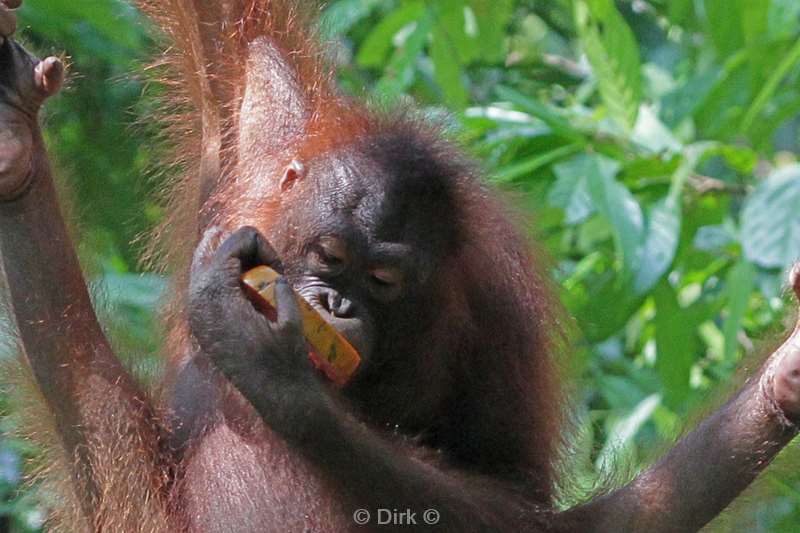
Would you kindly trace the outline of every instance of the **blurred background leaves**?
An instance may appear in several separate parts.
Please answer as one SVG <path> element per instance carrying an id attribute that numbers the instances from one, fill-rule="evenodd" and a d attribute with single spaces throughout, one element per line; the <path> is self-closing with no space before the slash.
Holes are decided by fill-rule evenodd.
<path id="1" fill-rule="evenodd" d="M 453 132 L 485 166 L 488 180 L 507 192 L 531 218 L 530 234 L 550 252 L 563 301 L 576 321 L 579 422 L 570 467 L 587 487 L 616 466 L 611 458 L 621 451 L 634 471 L 652 456 L 652 449 L 675 438 L 680 424 L 709 392 L 730 382 L 748 354 L 761 352 L 785 330 L 791 309 L 783 284 L 786 270 L 800 254 L 800 134 L 800 2 L 792 0 L 331 0 L 325 12 L 325 34 L 331 42 L 344 91 L 388 102 L 413 98 L 432 116 L 446 120 Z M 157 223 L 163 213 L 150 197 L 160 178 L 146 178 L 158 151 L 147 92 L 139 72 L 154 50 L 141 17 L 123 0 L 28 0 L 22 11 L 23 36 L 40 52 L 67 52 L 72 62 L 70 89 L 49 107 L 47 134 L 82 237 L 82 257 L 103 301 L 104 318 L 121 351 L 140 361 L 152 361 L 159 348 L 155 310 L 165 280 L 139 270 L 137 237 Z M 8 438 L 0 439 L 0 515 L 16 531 L 36 531 L 45 513 L 39 502 L 20 487 L 24 460 L 36 455 L 24 443 Z M 753 531 L 794 531 L 800 523 L 800 475 L 785 471 L 765 476 L 772 491 L 759 497 L 758 509 L 746 515 Z"/>

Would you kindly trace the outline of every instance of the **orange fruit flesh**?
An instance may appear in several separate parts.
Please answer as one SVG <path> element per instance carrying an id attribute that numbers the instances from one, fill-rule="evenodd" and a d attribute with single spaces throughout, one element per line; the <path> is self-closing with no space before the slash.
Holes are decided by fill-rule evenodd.
<path id="1" fill-rule="evenodd" d="M 359 367 L 361 359 L 355 348 L 302 297 L 296 294 L 295 295 L 303 320 L 302 331 L 309 345 L 309 357 L 314 365 L 320 370 L 334 383 L 341 386 L 347 383 Z M 277 320 L 276 301 L 274 291 L 274 283 L 280 275 L 270 267 L 262 266 L 249 271 L 242 276 L 242 282 L 248 294 L 258 309 L 272 321 Z"/>

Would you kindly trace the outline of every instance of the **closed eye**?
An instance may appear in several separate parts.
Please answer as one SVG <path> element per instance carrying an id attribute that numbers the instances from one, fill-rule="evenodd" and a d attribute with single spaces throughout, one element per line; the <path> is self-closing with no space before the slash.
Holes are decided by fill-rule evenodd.
<path id="1" fill-rule="evenodd" d="M 395 269 L 390 269 L 375 269 L 370 272 L 372 282 L 379 287 L 389 288 L 401 285 L 404 280 L 404 277 L 402 271 Z"/>

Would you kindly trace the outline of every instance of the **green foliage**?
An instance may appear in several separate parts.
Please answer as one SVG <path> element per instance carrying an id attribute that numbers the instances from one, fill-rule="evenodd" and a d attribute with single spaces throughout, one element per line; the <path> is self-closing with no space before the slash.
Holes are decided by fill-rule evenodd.
<path id="1" fill-rule="evenodd" d="M 153 186 L 146 171 L 156 150 L 148 145 L 145 127 L 133 124 L 137 118 L 147 124 L 147 107 L 139 101 L 146 87 L 136 72 L 148 57 L 148 43 L 143 22 L 136 11 L 124 1 L 99 0 L 88 2 L 69 0 L 39 1 L 24 2 L 20 21 L 24 38 L 42 53 L 68 54 L 71 74 L 68 90 L 48 107 L 48 125 L 47 134 L 61 179 L 69 185 L 81 222 L 86 224 L 84 234 L 90 250 L 103 250 L 102 257 L 86 258 L 113 264 L 113 269 L 127 271 L 137 263 L 136 249 L 131 244 L 136 237 L 153 226 L 160 214 L 147 197 Z"/>
<path id="2" fill-rule="evenodd" d="M 489 181 L 512 194 L 535 220 L 529 232 L 549 249 L 564 303 L 576 318 L 580 379 L 586 393 L 577 399 L 582 422 L 576 437 L 575 472 L 587 486 L 612 467 L 612 456 L 621 449 L 634 465 L 649 458 L 647 449 L 676 437 L 677 423 L 716 385 L 729 381 L 745 353 L 781 330 L 788 301 L 782 288 L 785 271 L 800 254 L 800 167 L 795 163 L 800 144 L 800 4 L 795 0 L 439 0 L 332 0 L 324 15 L 327 35 L 339 43 L 340 75 L 344 89 L 389 101 L 412 97 L 435 117 L 447 110 L 452 131 L 485 165 Z M 137 248 L 129 243 L 162 216 L 145 194 L 154 186 L 143 179 L 155 145 L 147 129 L 129 129 L 130 121 L 148 117 L 135 62 L 148 55 L 149 43 L 134 11 L 120 0 L 28 0 L 22 14 L 28 38 L 42 50 L 67 50 L 74 60 L 72 89 L 56 102 L 48 122 L 48 138 L 73 196 L 85 241 L 83 257 L 112 300 L 106 320 L 123 352 L 154 353 L 154 308 L 163 280 L 135 275 Z M 789 531 L 800 519 L 800 476 L 766 476 L 775 490 L 754 519 L 755 531 Z M 36 503 L 12 490 L 19 478 L 7 475 L 4 457 L 19 457 L 18 442 L 0 440 L 0 503 L 0 514 L 12 515 L 19 532 L 37 511 Z"/>
<path id="3" fill-rule="evenodd" d="M 766 268 L 783 268 L 797 258 L 800 247 L 800 181 L 800 165 L 790 165 L 776 171 L 758 185 L 748 198 L 742 211 L 742 244 L 745 256 L 752 262 Z"/>
<path id="4" fill-rule="evenodd" d="M 617 10 L 613 0 L 576 0 L 574 4 L 575 20 L 581 45 L 595 73 L 600 95 L 610 115 L 629 130 L 634 127 L 642 96 L 642 84 L 639 51 L 634 35 Z"/>

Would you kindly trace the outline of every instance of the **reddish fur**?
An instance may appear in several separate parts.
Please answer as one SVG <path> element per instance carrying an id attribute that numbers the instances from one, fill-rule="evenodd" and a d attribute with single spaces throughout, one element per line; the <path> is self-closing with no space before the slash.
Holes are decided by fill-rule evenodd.
<path id="1" fill-rule="evenodd" d="M 429 146 L 434 158 L 445 167 L 464 174 L 456 194 L 463 236 L 463 244 L 439 273 L 440 292 L 432 297 L 443 310 L 429 338 L 415 348 L 418 363 L 398 370 L 412 373 L 406 383 L 414 388 L 386 390 L 383 406 L 374 406 L 376 414 L 411 419 L 427 416 L 414 410 L 420 404 L 447 415 L 441 444 L 453 448 L 460 467 L 508 480 L 524 480 L 527 497 L 546 506 L 551 503 L 562 416 L 562 399 L 554 358 L 558 345 L 558 308 L 523 239 L 504 214 L 505 207 L 479 184 L 472 165 L 445 141 L 438 129 L 407 115 L 377 113 L 337 95 L 331 84 L 332 78 L 308 24 L 316 9 L 300 1 L 256 0 L 205 1 L 197 0 L 141 0 L 142 8 L 157 22 L 173 45 L 163 61 L 173 69 L 166 79 L 174 91 L 167 120 L 184 174 L 167 192 L 170 216 L 155 239 L 165 267 L 175 276 L 177 287 L 167 351 L 169 384 L 185 362 L 191 347 L 182 314 L 188 267 L 199 236 L 212 225 L 229 232 L 245 224 L 255 225 L 268 236 L 283 207 L 268 193 L 255 199 L 246 199 L 250 187 L 264 176 L 251 173 L 248 161 L 239 161 L 236 152 L 248 43 L 260 35 L 271 39 L 296 72 L 312 113 L 302 132 L 275 153 L 257 154 L 271 171 L 275 181 L 264 186 L 274 188 L 283 167 L 291 158 L 317 156 L 370 134 L 410 135 Z M 194 511 L 214 514 L 216 508 L 235 514 L 238 483 L 264 483 L 264 501 L 282 505 L 302 488 L 303 495 L 293 500 L 294 506 L 321 509 L 318 518 L 335 531 L 350 524 L 347 515 L 326 515 L 341 505 L 335 481 L 316 479 L 313 470 L 277 439 L 236 392 L 224 387 L 220 418 L 209 426 L 201 444 L 186 450 L 169 505 L 175 510 L 190 504 Z M 203 184 L 202 165 L 209 163 L 209 146 L 219 146 L 221 179 L 218 188 Z M 450 387 L 447 398 L 441 388 L 421 391 L 413 376 L 442 376 L 442 385 Z M 455 389 L 467 406 L 445 405 Z M 199 206 L 207 218 L 196 218 Z M 252 450 L 252 456 L 240 457 L 244 450 Z"/>
<path id="2" fill-rule="evenodd" d="M 186 286 L 188 269 L 198 238 L 204 228 L 198 227 L 198 208 L 225 216 L 229 219 L 212 221 L 226 226 L 240 222 L 229 211 L 241 198 L 241 192 L 228 188 L 220 191 L 211 199 L 204 195 L 204 186 L 198 177 L 204 146 L 219 142 L 222 148 L 221 182 L 231 182 L 230 176 L 237 168 L 236 143 L 238 110 L 241 105 L 248 41 L 259 35 L 267 36 L 276 43 L 299 75 L 313 111 L 303 146 L 296 146 L 297 153 L 318 153 L 322 148 L 331 148 L 330 139 L 346 139 L 345 131 L 364 131 L 358 120 L 351 120 L 350 128 L 343 128 L 339 116 L 356 117 L 362 114 L 337 96 L 331 84 L 333 73 L 326 65 L 313 29 L 318 6 L 316 1 L 280 0 L 230 0 L 225 11 L 220 1 L 180 0 L 136 0 L 139 7 L 159 26 L 167 40 L 166 50 L 152 68 L 158 73 L 156 80 L 169 86 L 168 96 L 162 100 L 165 142 L 173 147 L 172 160 L 167 162 L 167 168 L 180 169 L 161 194 L 167 216 L 153 235 L 144 260 L 148 265 L 173 274 L 177 294 L 182 294 Z M 175 300 L 167 314 L 173 324 L 170 335 L 171 353 L 182 353 L 184 327 L 180 319 L 182 304 Z M 264 213 L 262 204 L 258 223 L 268 228 L 275 213 Z M 272 154 L 281 164 L 293 156 L 287 154 Z M 239 213 L 247 213 L 249 206 L 238 205 Z M 221 205 L 230 206 L 226 213 L 217 208 Z M 336 136 L 327 133 L 339 126 Z"/>

